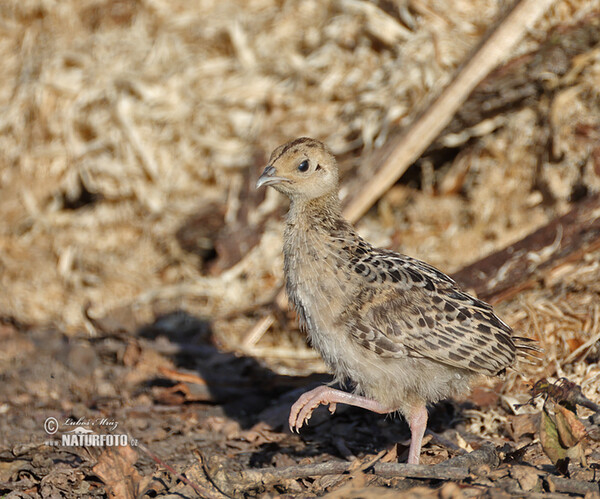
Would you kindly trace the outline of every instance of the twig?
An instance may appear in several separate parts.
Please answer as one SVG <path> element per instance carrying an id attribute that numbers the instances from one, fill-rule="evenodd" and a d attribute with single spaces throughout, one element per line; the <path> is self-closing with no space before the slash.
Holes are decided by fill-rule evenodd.
<path id="1" fill-rule="evenodd" d="M 548 485 L 549 492 L 555 492 L 580 495 L 584 496 L 596 494 L 596 495 L 600 493 L 600 484 L 597 482 L 590 482 L 549 475 L 545 479 Z"/>
<path id="2" fill-rule="evenodd" d="M 195 449 L 194 453 L 198 459 L 204 474 L 208 482 L 213 487 L 218 491 L 218 493 L 223 495 L 223 497 L 229 497 L 215 482 L 212 477 L 209 469 L 207 465 L 207 462 L 204 455 L 200 449 Z"/>
<path id="3" fill-rule="evenodd" d="M 378 463 L 373 468 L 374 474 L 385 478 L 403 477 L 429 479 L 442 480 L 462 480 L 470 475 L 468 468 L 451 466 L 433 465 L 435 466 L 392 463 Z"/>
<path id="4" fill-rule="evenodd" d="M 365 470 L 384 478 L 402 477 L 441 480 L 462 480 L 471 475 L 470 469 L 484 465 L 495 468 L 499 463 L 499 458 L 493 446 L 483 446 L 482 448 L 463 456 L 458 456 L 436 466 L 393 463 L 376 463 Z M 354 463 L 341 461 L 292 466 L 283 468 L 250 469 L 228 475 L 229 481 L 237 492 L 253 488 L 277 483 L 283 480 L 329 475 L 337 475 L 347 473 L 353 469 Z"/>
<path id="5" fill-rule="evenodd" d="M 386 151 L 382 161 L 383 165 L 345 209 L 344 214 L 350 221 L 355 222 L 372 206 L 374 202 L 394 184 L 406 170 L 426 149 L 445 127 L 475 87 L 506 55 L 552 4 L 555 0 L 517 0 L 505 18 L 495 26 L 472 56 L 458 72 L 455 78 L 429 107 L 407 130 L 391 150 Z"/>
<path id="6" fill-rule="evenodd" d="M 312 464 L 291 466 L 283 468 L 254 469 L 241 471 L 230 478 L 237 483 L 237 490 L 244 490 L 258 486 L 271 484 L 288 479 L 298 479 L 319 476 L 344 474 L 349 471 L 353 463 L 342 461 L 335 461 Z M 460 480 L 469 476 L 468 469 L 445 466 L 440 468 L 440 466 L 414 465 L 395 463 L 377 463 L 371 468 L 374 474 L 385 477 L 405 477 L 435 479 L 451 479 Z"/>
<path id="7" fill-rule="evenodd" d="M 488 466 L 491 468 L 496 468 L 500 463 L 500 458 L 495 448 L 492 444 L 486 443 L 476 450 L 469 453 L 454 457 L 436 466 L 444 467 L 445 466 L 473 468 L 484 466 Z"/>
<path id="8" fill-rule="evenodd" d="M 274 314 L 269 314 L 257 322 L 244 337 L 241 343 L 244 348 L 250 348 L 254 346 L 262 337 L 268 330 L 274 322 L 275 320 Z"/>

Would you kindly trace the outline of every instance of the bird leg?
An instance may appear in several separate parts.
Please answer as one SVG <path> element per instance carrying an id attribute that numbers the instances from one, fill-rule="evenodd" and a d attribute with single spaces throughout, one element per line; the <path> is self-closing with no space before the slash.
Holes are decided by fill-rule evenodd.
<path id="1" fill-rule="evenodd" d="M 412 409 L 408 416 L 408 421 L 411 432 L 411 441 L 409 449 L 408 464 L 419 464 L 419 461 L 423 437 L 426 429 L 428 417 L 427 409 L 425 405 L 417 406 Z"/>
<path id="2" fill-rule="evenodd" d="M 321 386 L 303 394 L 294 404 L 291 409 L 289 419 L 289 426 L 291 431 L 298 431 L 310 418 L 314 410 L 320 405 L 329 405 L 329 411 L 333 414 L 335 411 L 337 403 L 342 403 L 359 407 L 381 414 L 385 414 L 394 411 L 373 400 L 326 386 Z"/>
<path id="3" fill-rule="evenodd" d="M 310 418 L 314 410 L 320 405 L 329 405 L 329 411 L 334 414 L 337 402 L 360 407 L 381 414 L 386 414 L 395 410 L 370 399 L 326 386 L 321 386 L 303 394 L 292 406 L 289 417 L 289 426 L 291 431 L 298 431 Z M 408 416 L 408 421 L 411 432 L 411 441 L 409 449 L 408 464 L 418 464 L 423 437 L 427 426 L 428 414 L 425 404 L 413 407 Z"/>

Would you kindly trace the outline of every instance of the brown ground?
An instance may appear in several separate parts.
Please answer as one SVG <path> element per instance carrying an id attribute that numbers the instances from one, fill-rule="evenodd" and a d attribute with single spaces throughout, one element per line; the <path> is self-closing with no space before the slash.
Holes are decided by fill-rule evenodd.
<path id="1" fill-rule="evenodd" d="M 535 337 L 546 350 L 543 362 L 484 385 L 465 400 L 444 402 L 431 410 L 431 427 L 437 434 L 424 445 L 423 463 L 434 464 L 492 441 L 502 461 L 463 480 L 380 478 L 368 463 L 402 460 L 408 434 L 404 422 L 341 406 L 333 417 L 322 408 L 301 435 L 290 435 L 284 424 L 291 402 L 305 389 L 329 379 L 320 361 L 296 329 L 294 318 L 271 305 L 282 284 L 281 231 L 285 203 L 274 191 L 254 192 L 253 185 L 272 147 L 295 136 L 309 135 L 326 141 L 340 157 L 347 198 L 370 152 L 382 146 L 396 126 L 407 126 L 451 75 L 499 14 L 503 2 L 490 0 L 323 1 L 319 2 L 111 0 L 10 0 L 0 3 L 0 149 L 0 377 L 0 492 L 10 497 L 101 496 L 193 497 L 195 492 L 149 458 L 146 449 L 205 489 L 201 495 L 375 497 L 411 488 L 414 496 L 458 497 L 484 494 L 597 493 L 600 446 L 591 436 L 585 441 L 586 466 L 571 462 L 567 485 L 539 444 L 540 405 L 514 413 L 510 403 L 527 401 L 528 384 L 544 377 L 569 377 L 591 401 L 600 401 L 600 249 L 587 250 L 536 278 L 533 285 L 497 303 L 498 313 L 521 334 Z M 424 259 L 450 273 L 521 239 L 600 191 L 599 1 L 560 0 L 466 104 L 448 130 L 357 225 L 370 241 Z M 349 474 L 286 479 L 260 486 L 245 485 L 236 471 L 347 461 L 355 466 Z M 107 451 L 99 447 L 48 445 L 73 427 L 67 421 L 89 422 L 98 434 L 126 433 L 139 445 Z M 52 438 L 43 429 L 50 416 L 61 424 Z M 273 325 L 263 321 L 275 309 Z"/>

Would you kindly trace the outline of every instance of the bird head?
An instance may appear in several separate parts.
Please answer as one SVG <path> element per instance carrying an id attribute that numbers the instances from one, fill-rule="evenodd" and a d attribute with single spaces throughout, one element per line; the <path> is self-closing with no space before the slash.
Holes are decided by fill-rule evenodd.
<path id="1" fill-rule="evenodd" d="M 337 192 L 338 184 L 338 170 L 336 160 L 328 148 L 322 143 L 316 140 L 308 138 L 299 138 L 278 147 L 272 153 L 267 166 L 257 181 L 256 188 L 270 185 L 293 200 L 310 200 L 320 198 Z"/>

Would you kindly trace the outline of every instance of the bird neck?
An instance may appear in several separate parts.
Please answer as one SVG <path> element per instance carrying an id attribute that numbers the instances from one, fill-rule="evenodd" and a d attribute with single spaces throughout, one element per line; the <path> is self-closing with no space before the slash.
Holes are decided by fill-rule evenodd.
<path id="1" fill-rule="evenodd" d="M 288 224 L 306 229 L 315 228 L 325 228 L 339 225 L 339 221 L 343 219 L 341 212 L 341 205 L 336 192 L 321 197 L 308 200 L 304 199 L 292 199 L 287 219 Z"/>

